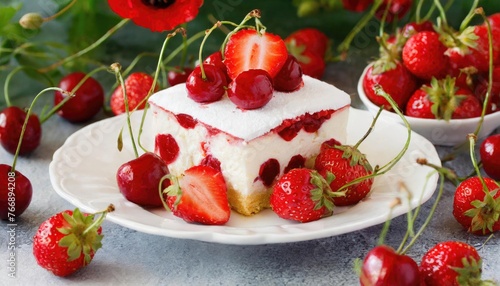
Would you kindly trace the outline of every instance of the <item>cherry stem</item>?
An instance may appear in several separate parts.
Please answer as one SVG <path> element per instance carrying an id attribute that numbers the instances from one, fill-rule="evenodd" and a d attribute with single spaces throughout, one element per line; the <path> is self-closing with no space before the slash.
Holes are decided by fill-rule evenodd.
<path id="1" fill-rule="evenodd" d="M 188 47 L 187 38 L 185 30 L 185 23 L 184 25 L 183 23 L 182 28 L 184 31 L 182 34 L 183 38 L 182 39 L 182 52 L 179 66 L 182 68 L 185 66 L 187 57 Z"/>
<path id="2" fill-rule="evenodd" d="M 403 248 L 403 242 L 400 246 L 397 252 L 401 254 L 405 254 L 414 244 L 426 228 L 430 222 L 440 200 L 443 194 L 445 177 L 440 173 L 440 180 L 438 194 L 434 203 L 425 221 L 416 234 L 415 234 L 406 247 Z M 420 207 L 420 204 L 417 208 L 418 211 Z M 413 217 L 416 218 L 416 215 Z M 405 241 L 407 240 L 402 240 Z"/>
<path id="3" fill-rule="evenodd" d="M 123 92 L 124 100 L 125 111 L 127 119 L 127 125 L 131 139 L 132 144 L 134 152 L 136 158 L 139 157 L 139 156 L 132 128 L 130 117 L 131 111 L 130 113 L 129 107 L 128 98 L 126 89 L 122 74 L 121 73 L 121 65 L 117 63 L 111 65 L 111 71 L 115 73 L 115 75 L 121 86 Z"/>
<path id="4" fill-rule="evenodd" d="M 186 32 L 184 28 L 178 28 L 173 32 L 167 35 L 163 43 L 159 56 L 155 73 L 153 78 L 153 82 L 149 91 L 147 95 L 141 102 L 138 106 L 142 105 L 142 102 L 146 102 L 142 116 L 140 125 L 139 130 L 138 139 L 138 143 L 141 149 L 145 152 L 147 152 L 146 148 L 143 147 L 140 140 L 143 130 L 145 119 L 149 105 L 147 101 L 153 93 L 155 91 L 156 85 L 161 68 L 163 55 L 170 39 L 170 38 L 174 37 L 177 33 L 181 33 L 184 39 L 186 39 Z"/>
<path id="5" fill-rule="evenodd" d="M 391 203 L 389 211 L 388 219 L 385 222 L 382 228 L 377 244 L 379 245 L 383 245 L 389 229 L 390 225 L 392 221 L 391 219 L 392 217 L 392 213 L 395 207 L 401 204 L 401 200 L 398 198 L 394 198 L 396 199 L 392 202 Z"/>
<path id="6" fill-rule="evenodd" d="M 106 40 L 118 30 L 131 20 L 129 19 L 122 19 L 120 22 L 110 29 L 100 38 L 95 42 L 89 46 L 82 50 L 63 59 L 52 64 L 52 65 L 39 69 L 38 70 L 39 72 L 44 73 L 52 70 L 64 64 L 85 54 L 97 47 L 101 44 Z"/>
<path id="7" fill-rule="evenodd" d="M 355 37 L 368 23 L 373 17 L 373 16 L 379 7 L 380 7 L 384 0 L 376 0 L 369 12 L 361 18 L 361 19 L 353 28 L 346 37 L 340 44 L 338 47 L 338 51 L 341 53 L 347 53 L 350 47 L 351 42 L 353 41 Z"/>
<path id="8" fill-rule="evenodd" d="M 12 104 L 8 91 L 10 83 L 11 80 L 16 73 L 22 70 L 28 70 L 26 69 L 32 70 L 36 72 L 45 78 L 48 82 L 50 86 L 54 86 L 54 84 L 52 80 L 49 76 L 44 73 L 39 72 L 34 68 L 26 66 L 18 66 L 10 72 L 7 76 L 5 80 L 4 87 L 4 93 L 5 101 L 7 106 L 12 106 Z"/>
<path id="9" fill-rule="evenodd" d="M 66 6 L 55 14 L 51 16 L 47 17 L 43 19 L 44 22 L 48 22 L 63 14 L 73 6 L 78 0 L 72 0 L 72 2 L 71 2 Z"/>
<path id="10" fill-rule="evenodd" d="M 483 106 L 481 116 L 475 131 L 473 132 L 477 137 L 482 126 L 484 121 L 484 117 L 489 103 L 492 91 L 493 81 L 493 42 L 491 29 L 491 25 L 484 13 L 484 11 L 481 7 L 475 10 L 475 13 L 480 14 L 484 20 L 487 29 L 488 35 L 488 41 L 489 49 L 488 47 L 489 59 L 488 85 Z"/>
<path id="11" fill-rule="evenodd" d="M 453 170 L 443 167 L 433 164 L 428 162 L 427 159 L 420 158 L 416 160 L 418 164 L 423 165 L 430 167 L 434 169 L 445 176 L 445 178 L 451 182 L 456 186 L 462 181 L 456 174 Z"/>
<path id="12" fill-rule="evenodd" d="M 469 151 L 472 164 L 477 176 L 479 179 L 483 187 L 484 192 L 489 195 L 489 190 L 483 177 L 478 166 L 477 161 L 475 155 L 475 143 L 478 137 L 474 134 L 470 134 L 466 137 L 468 137 L 469 143 Z"/>
<path id="13" fill-rule="evenodd" d="M 165 175 L 161 178 L 158 186 L 160 199 L 162 201 L 163 207 L 166 209 L 164 210 L 170 211 L 170 209 L 164 199 L 164 190 L 162 189 L 163 183 L 166 180 L 177 180 L 175 177 L 170 174 L 166 174 L 168 175 Z M 177 181 L 176 184 L 178 184 Z"/>
<path id="14" fill-rule="evenodd" d="M 114 211 L 115 209 L 114 205 L 112 204 L 110 204 L 105 210 L 94 214 L 100 214 L 100 216 L 89 226 L 82 232 L 82 236 L 84 236 L 90 231 L 100 226 L 103 222 L 107 214 Z"/>
<path id="15" fill-rule="evenodd" d="M 44 89 L 35 96 L 30 105 L 26 113 L 26 115 L 21 131 L 20 136 L 17 147 L 15 152 L 11 170 L 14 172 L 21 147 L 26 128 L 31 114 L 33 109 L 34 105 L 40 96 L 46 92 L 51 91 L 58 91 L 62 93 L 68 93 L 68 92 L 60 88 L 56 87 L 50 87 Z M 67 97 L 70 98 L 70 96 Z"/>
<path id="16" fill-rule="evenodd" d="M 370 135 L 373 130 L 378 119 L 383 109 L 383 107 L 380 107 L 370 126 L 367 131 L 362 137 L 361 139 L 357 141 L 357 142 L 353 147 L 354 149 L 358 149 L 359 145 Z"/>
<path id="17" fill-rule="evenodd" d="M 66 97 L 59 103 L 54 107 L 47 113 L 43 115 L 43 116 L 40 120 L 41 124 L 42 124 L 47 120 L 61 108 L 66 102 L 68 100 L 72 97 L 75 96 L 77 91 L 86 81 L 88 79 L 93 75 L 98 72 L 103 70 L 107 70 L 107 67 L 103 66 L 98 68 L 97 68 L 86 74 L 79 82 L 70 92 L 73 96 L 69 97 Z"/>
<path id="18" fill-rule="evenodd" d="M 393 168 L 395 164 L 397 164 L 406 152 L 408 150 L 411 139 L 411 134 L 412 132 L 411 127 L 407 120 L 400 110 L 396 103 L 394 101 L 391 96 L 384 92 L 381 87 L 378 85 L 374 87 L 376 94 L 385 98 L 391 106 L 395 112 L 399 115 L 407 129 L 407 139 L 404 145 L 401 150 L 393 159 L 383 166 L 381 167 L 376 166 L 372 174 L 362 176 L 340 187 L 337 191 L 340 192 L 346 189 L 351 186 L 361 182 L 367 179 L 373 178 L 377 176 L 385 174 Z"/>

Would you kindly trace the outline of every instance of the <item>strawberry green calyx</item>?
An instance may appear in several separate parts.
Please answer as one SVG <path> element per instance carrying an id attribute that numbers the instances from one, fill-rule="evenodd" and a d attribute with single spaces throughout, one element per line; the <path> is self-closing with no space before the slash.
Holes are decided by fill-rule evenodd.
<path id="1" fill-rule="evenodd" d="M 456 278 L 456 282 L 460 285 L 482 286 L 493 285 L 497 285 L 493 281 L 483 280 L 481 279 L 482 269 L 482 259 L 477 260 L 472 257 L 463 257 L 462 260 L 463 267 L 451 267 L 458 275 Z"/>
<path id="2" fill-rule="evenodd" d="M 458 89 L 455 84 L 455 78 L 448 75 L 445 79 L 439 80 L 435 78 L 432 79 L 430 86 L 423 87 L 423 89 L 428 95 L 430 100 L 433 104 L 431 108 L 432 113 L 435 115 L 436 119 L 443 119 L 449 121 L 452 117 L 452 115 L 456 108 L 460 105 L 461 101 L 465 99 L 465 96 L 455 95 Z"/>
<path id="3" fill-rule="evenodd" d="M 324 206 L 326 210 L 325 215 L 327 216 L 333 214 L 334 205 L 332 199 L 333 197 L 344 196 L 346 192 L 333 192 L 330 187 L 330 183 L 333 181 L 335 176 L 329 172 L 325 178 L 313 169 L 310 173 L 311 178 L 310 182 L 315 188 L 311 190 L 311 200 L 316 203 L 314 209 L 315 210 L 321 209 Z"/>
<path id="4" fill-rule="evenodd" d="M 342 145 L 337 145 L 333 147 L 344 152 L 343 153 L 342 158 L 347 159 L 349 159 L 350 163 L 350 166 L 354 166 L 359 165 L 363 166 L 367 172 L 372 173 L 373 169 L 371 165 L 367 159 L 365 154 L 361 153 L 357 147 L 356 146 Z"/>
<path id="5" fill-rule="evenodd" d="M 100 227 L 107 213 L 114 211 L 114 206 L 110 205 L 106 210 L 100 213 L 101 215 L 99 218 L 95 219 L 95 214 L 85 215 L 77 208 L 70 214 L 66 212 L 62 213 L 67 225 L 56 230 L 65 235 L 59 242 L 59 246 L 67 248 L 68 261 L 72 261 L 78 259 L 83 253 L 84 257 L 84 265 L 89 264 L 92 259 L 92 254 L 102 247 L 102 242 L 103 235 L 100 234 Z"/>
<path id="6" fill-rule="evenodd" d="M 165 193 L 168 197 L 175 197 L 176 199 L 173 205 L 175 209 L 180 202 L 181 202 L 182 192 L 179 181 L 179 178 L 170 174 L 165 175 L 160 181 L 159 185 L 160 191 L 160 197 L 164 198 Z M 162 190 L 162 186 L 165 179 L 166 179 L 170 180 L 171 184 L 164 190 Z M 166 210 L 170 210 L 169 206 L 165 203 L 163 199 L 162 200 L 162 201 Z"/>
<path id="7" fill-rule="evenodd" d="M 397 31 L 395 35 L 394 41 L 389 41 L 389 35 L 386 33 L 379 37 L 376 38 L 380 46 L 379 49 L 379 57 L 373 63 L 373 74 L 381 74 L 385 72 L 396 68 L 397 63 L 401 61 L 401 52 L 405 42 L 406 42 L 406 39 L 401 31 Z"/>
<path id="8" fill-rule="evenodd" d="M 494 197 L 499 189 L 495 189 L 492 193 L 487 192 L 483 201 L 477 200 L 473 201 L 471 204 L 473 208 L 465 212 L 465 216 L 466 215 L 472 218 L 472 223 L 471 227 L 472 232 L 481 231 L 486 234 L 487 229 L 490 233 L 494 231 L 493 226 L 499 221 L 500 217 L 500 197 L 496 199 Z"/>

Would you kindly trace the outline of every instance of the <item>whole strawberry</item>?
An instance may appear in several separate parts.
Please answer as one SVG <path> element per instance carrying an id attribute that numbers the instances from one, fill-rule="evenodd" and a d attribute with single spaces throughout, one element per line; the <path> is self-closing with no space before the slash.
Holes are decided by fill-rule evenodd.
<path id="1" fill-rule="evenodd" d="M 431 31 L 423 31 L 417 33 L 409 38 L 405 44 L 402 51 L 402 57 L 405 67 L 413 74 L 419 78 L 429 80 L 433 78 L 441 78 L 445 76 L 448 69 L 449 62 L 445 54 L 446 48 L 440 41 L 440 36 L 437 32 Z"/>
<path id="2" fill-rule="evenodd" d="M 484 178 L 484 183 L 488 189 L 485 189 L 480 178 L 476 176 L 467 179 L 460 183 L 455 192 L 453 207 L 453 214 L 455 218 L 466 230 L 475 234 L 483 235 L 487 235 L 493 232 L 500 230 L 500 194 L 499 190 L 500 186 L 492 178 Z"/>
<path id="3" fill-rule="evenodd" d="M 466 118 L 479 117 L 482 111 L 482 105 L 469 89 L 464 88 L 460 88 L 455 85 L 455 78 L 448 76 L 440 80 L 433 78 L 430 85 L 424 85 L 413 94 L 408 101 L 405 111 L 406 115 L 413 117 L 425 118 L 442 119 L 446 121 L 453 119 L 462 119 Z"/>
<path id="4" fill-rule="evenodd" d="M 301 46 L 305 50 L 324 58 L 326 55 L 330 45 L 328 36 L 321 31 L 315 28 L 307 27 L 309 28 L 303 28 L 295 31 L 285 38 L 285 43 L 289 51 L 297 48 L 302 49 Z"/>
<path id="5" fill-rule="evenodd" d="M 129 75 L 124 82 L 125 86 L 126 93 L 128 101 L 129 110 L 131 111 L 135 109 L 142 109 L 145 107 L 146 101 L 145 99 L 148 95 L 154 80 L 152 76 L 141 72 L 136 72 Z M 116 115 L 120 114 L 125 113 L 125 99 L 122 87 L 120 86 L 116 88 L 111 97 L 111 101 L 110 103 L 112 112 Z M 156 86 L 154 91 L 158 91 L 158 87 Z"/>
<path id="6" fill-rule="evenodd" d="M 331 191 L 336 191 L 340 189 L 345 185 L 354 181 L 362 177 L 367 176 L 373 173 L 373 169 L 365 155 L 360 152 L 355 146 L 342 145 L 337 142 L 333 142 L 327 141 L 322 144 L 320 152 L 315 160 L 315 168 L 321 175 L 325 177 L 331 174 L 334 178 L 330 184 Z M 345 196 L 342 196 L 333 198 L 333 203 L 337 206 L 354 205 L 367 196 L 370 191 L 373 184 L 373 178 L 369 178 L 347 187 L 345 190 Z"/>
<path id="7" fill-rule="evenodd" d="M 447 285 L 451 286 L 468 285 L 489 285 L 487 284 L 481 284 L 481 275 L 482 261 L 476 249 L 467 243 L 455 241 L 445 241 L 437 244 L 429 250 L 423 257 L 420 266 L 420 272 L 426 286 L 440 286 Z"/>
<path id="8" fill-rule="evenodd" d="M 67 210 L 56 214 L 42 223 L 39 228 L 33 239 L 33 253 L 38 264 L 52 273 L 57 276 L 67 276 L 84 267 L 89 264 L 92 260 L 96 251 L 102 246 L 101 241 L 103 237 L 101 234 L 101 224 L 104 220 L 105 215 L 109 212 L 113 211 L 114 207 L 111 204 L 106 211 L 102 212 L 100 217 L 94 221 L 95 214 L 82 214 L 78 208 L 73 211 Z"/>
<path id="9" fill-rule="evenodd" d="M 332 215 L 334 206 L 332 199 L 336 194 L 332 192 L 329 186 L 329 182 L 322 177 L 317 171 L 305 168 L 295 168 L 282 176 L 274 186 L 270 198 L 270 204 L 273 211 L 281 218 L 303 222 L 308 222 L 317 220 L 324 217 Z"/>

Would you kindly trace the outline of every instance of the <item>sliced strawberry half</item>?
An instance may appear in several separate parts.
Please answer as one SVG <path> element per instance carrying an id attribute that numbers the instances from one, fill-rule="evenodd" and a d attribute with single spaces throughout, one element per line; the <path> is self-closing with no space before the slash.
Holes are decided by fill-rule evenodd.
<path id="1" fill-rule="evenodd" d="M 188 222 L 193 222 L 212 225 L 220 225 L 224 224 L 229 220 L 230 214 L 230 207 L 228 201 L 226 184 L 221 172 L 211 167 L 203 165 L 198 165 L 188 169 L 179 178 L 171 177 L 171 185 L 166 189 L 167 203 L 174 215 L 179 217 Z"/>
<path id="2" fill-rule="evenodd" d="M 283 39 L 280 36 L 266 32 L 260 33 L 253 29 L 245 29 L 237 32 L 230 37 L 227 43 L 224 54 L 224 62 L 227 68 L 229 77 L 234 80 L 241 72 L 252 69 L 262 69 L 266 71 L 273 77 L 276 75 L 284 64 L 288 57 L 287 49 Z"/>

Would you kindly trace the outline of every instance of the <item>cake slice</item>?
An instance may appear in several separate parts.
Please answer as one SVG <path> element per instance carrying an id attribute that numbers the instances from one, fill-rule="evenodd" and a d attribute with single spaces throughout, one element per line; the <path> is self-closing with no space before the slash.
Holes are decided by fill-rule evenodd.
<path id="1" fill-rule="evenodd" d="M 319 152 L 321 143 L 332 138 L 344 144 L 346 137 L 346 128 L 350 103 L 350 96 L 332 85 L 307 76 L 303 76 L 303 87 L 293 92 L 286 93 L 275 91 L 270 102 L 261 108 L 253 110 L 244 110 L 237 107 L 226 97 L 218 101 L 206 104 L 200 104 L 188 98 L 185 85 L 179 84 L 156 93 L 149 100 L 153 117 L 155 140 L 155 152 L 164 159 L 173 175 L 181 175 L 183 171 L 194 165 L 207 164 L 220 169 L 227 184 L 229 203 L 234 210 L 244 215 L 252 215 L 269 206 L 269 197 L 276 179 L 291 168 L 304 166 L 308 160 L 315 157 Z"/>

